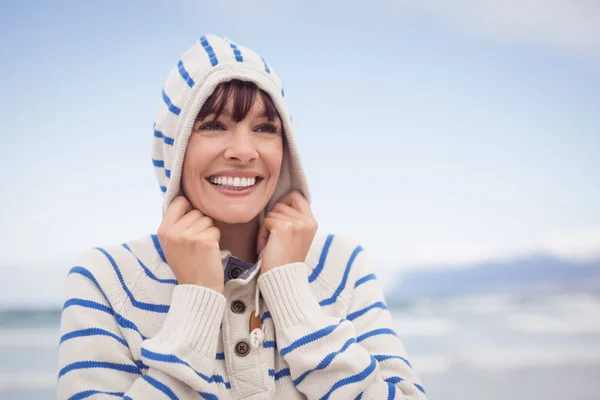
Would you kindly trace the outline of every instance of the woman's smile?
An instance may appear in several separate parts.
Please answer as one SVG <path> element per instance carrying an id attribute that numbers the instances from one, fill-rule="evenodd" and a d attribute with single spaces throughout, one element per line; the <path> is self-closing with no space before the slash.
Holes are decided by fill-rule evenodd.
<path id="1" fill-rule="evenodd" d="M 248 176 L 238 176 L 241 174 L 223 175 L 218 174 L 206 178 L 207 181 L 215 191 L 227 196 L 246 196 L 255 192 L 264 179 L 260 176 L 256 175 Z M 248 173 L 243 175 L 249 175 Z"/>

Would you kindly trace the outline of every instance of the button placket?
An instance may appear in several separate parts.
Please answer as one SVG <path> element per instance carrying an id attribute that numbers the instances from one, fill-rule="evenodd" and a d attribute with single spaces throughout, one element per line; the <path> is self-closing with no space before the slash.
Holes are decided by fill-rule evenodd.
<path id="1" fill-rule="evenodd" d="M 243 357 L 247 356 L 250 352 L 251 347 L 249 343 L 245 341 L 239 341 L 235 346 L 235 352 L 238 356 Z"/>
<path id="2" fill-rule="evenodd" d="M 233 266 L 229 271 L 229 278 L 232 279 L 237 279 L 243 273 L 243 269 L 239 266 Z"/>
<path id="3" fill-rule="evenodd" d="M 260 346 L 252 348 L 253 337 L 249 330 L 248 313 L 253 312 L 252 308 L 255 292 L 256 276 L 229 281 L 226 286 L 224 294 L 230 303 L 230 309 L 224 315 L 223 343 L 225 347 L 225 352 L 230 354 L 226 367 L 231 379 L 232 392 L 236 398 L 244 398 L 268 391 L 271 380 L 265 375 L 262 361 L 263 357 Z M 244 308 L 243 312 L 238 312 Z M 228 275 L 232 274 L 230 270 Z"/>
<path id="4" fill-rule="evenodd" d="M 231 303 L 231 309 L 234 313 L 239 314 L 243 314 L 246 310 L 246 306 L 242 301 L 236 300 Z"/>

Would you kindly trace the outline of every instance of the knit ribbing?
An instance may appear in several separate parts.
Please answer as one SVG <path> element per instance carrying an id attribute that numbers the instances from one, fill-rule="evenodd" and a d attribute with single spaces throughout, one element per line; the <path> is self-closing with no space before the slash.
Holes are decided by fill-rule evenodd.
<path id="1" fill-rule="evenodd" d="M 294 327 L 295 325 L 304 323 L 310 318 L 318 318 L 323 313 L 318 304 L 311 291 L 308 281 L 307 267 L 305 263 L 293 263 L 273 269 L 259 276 L 258 283 L 261 291 L 270 310 L 274 320 L 275 326 L 281 329 L 288 329 Z"/>
<path id="2" fill-rule="evenodd" d="M 207 356 L 215 356 L 219 328 L 223 315 L 226 301 L 223 295 L 213 290 L 204 287 L 193 285 L 179 285 L 174 288 L 171 305 L 163 326 L 155 338 L 158 342 L 184 343 L 197 352 Z"/>

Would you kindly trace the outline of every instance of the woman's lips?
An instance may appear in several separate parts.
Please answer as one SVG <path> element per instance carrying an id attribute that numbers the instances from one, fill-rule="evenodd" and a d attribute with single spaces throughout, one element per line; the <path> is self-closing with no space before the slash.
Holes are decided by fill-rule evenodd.
<path id="1" fill-rule="evenodd" d="M 234 197 L 245 196 L 249 195 L 254 192 L 257 188 L 262 182 L 264 178 L 258 178 L 254 185 L 246 187 L 239 187 L 220 185 L 213 183 L 208 179 L 206 179 L 210 186 L 214 188 L 218 192 L 225 195 Z"/>

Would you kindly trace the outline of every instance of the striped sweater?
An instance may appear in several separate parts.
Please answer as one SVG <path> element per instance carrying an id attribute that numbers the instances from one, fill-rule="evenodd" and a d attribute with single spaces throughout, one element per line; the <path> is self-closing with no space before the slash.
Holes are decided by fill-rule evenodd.
<path id="1" fill-rule="evenodd" d="M 370 267 L 365 251 L 350 240 L 338 236 L 316 237 L 305 262 L 281 266 L 261 275 L 256 267 L 248 276 L 228 280 L 223 294 L 200 286 L 179 285 L 164 258 L 156 236 L 152 235 L 120 246 L 97 248 L 83 254 L 67 277 L 66 298 L 62 315 L 59 360 L 58 399 L 102 398 L 163 399 L 426 399 L 425 392 L 392 325 L 392 317 L 386 306 L 380 285 Z M 256 311 L 254 303 L 257 286 L 262 295 L 258 305 L 261 324 L 260 335 L 250 334 L 249 323 L 251 314 Z"/>
<path id="2" fill-rule="evenodd" d="M 361 247 L 350 240 L 336 236 L 316 237 L 304 262 L 280 266 L 260 276 L 260 262 L 243 272 L 224 248 L 222 253 L 227 280 L 223 294 L 196 285 L 178 285 L 154 234 L 121 245 L 92 249 L 82 255 L 67 277 L 65 302 L 62 315 L 59 359 L 58 398 L 199 399 L 426 399 L 425 393 L 392 326 L 391 313 L 387 310 L 381 288 Z M 298 189 L 310 200 L 307 183 L 295 142 L 295 134 L 284 96 L 283 86 L 272 67 L 262 56 L 223 37 L 205 35 L 187 50 L 173 68 L 162 89 L 153 131 L 152 162 L 164 200 L 163 211 L 180 192 L 182 162 L 193 123 L 204 102 L 220 83 L 233 79 L 251 80 L 271 97 L 282 120 L 285 146 L 279 181 L 265 213 L 284 195 Z M 261 322 L 252 319 L 252 313 L 258 313 Z"/>

